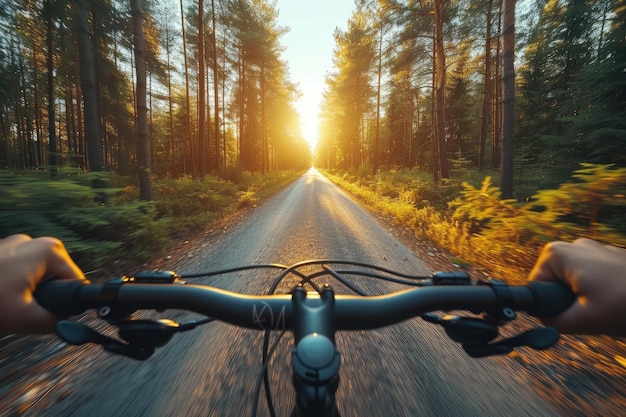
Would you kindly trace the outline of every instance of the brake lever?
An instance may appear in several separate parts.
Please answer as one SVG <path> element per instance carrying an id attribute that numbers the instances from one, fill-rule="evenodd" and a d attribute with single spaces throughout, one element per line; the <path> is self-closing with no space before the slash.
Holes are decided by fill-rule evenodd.
<path id="1" fill-rule="evenodd" d="M 88 343 L 93 343 L 101 345 L 105 351 L 125 356 L 139 360 L 147 360 L 154 352 L 156 347 L 164 346 L 169 341 L 175 333 L 190 330 L 201 324 L 208 323 L 210 319 L 180 323 L 168 319 L 150 320 L 131 320 L 113 322 L 118 328 L 118 334 L 127 344 L 100 333 L 90 327 L 80 323 L 69 321 L 61 321 L 57 323 L 56 330 L 60 338 L 70 344 L 77 345 Z"/>
<path id="2" fill-rule="evenodd" d="M 559 339 L 559 332 L 553 327 L 540 327 L 527 330 L 522 333 L 512 337 L 499 340 L 492 343 L 488 343 L 498 336 L 499 332 L 497 323 L 478 318 L 448 315 L 441 317 L 431 313 L 422 315 L 423 320 L 442 326 L 451 340 L 461 344 L 466 353 L 473 358 L 477 358 L 496 355 L 509 354 L 515 347 L 526 346 L 538 350 L 544 350 L 554 345 Z"/>
<path id="3" fill-rule="evenodd" d="M 540 327 L 528 330 L 514 337 L 508 338 L 492 343 L 478 343 L 474 344 L 470 343 L 463 344 L 462 346 L 466 353 L 473 358 L 477 358 L 501 354 L 509 354 L 515 347 L 526 346 L 536 350 L 544 350 L 554 345 L 559 339 L 559 333 L 554 327 Z"/>
<path id="4" fill-rule="evenodd" d="M 69 321 L 59 321 L 56 326 L 57 335 L 66 342 L 73 345 L 80 345 L 88 343 L 93 343 L 101 345 L 105 351 L 122 355 L 139 360 L 147 360 L 154 352 L 154 348 L 138 346 L 130 344 L 126 344 L 102 334 L 88 326 L 80 323 Z"/>

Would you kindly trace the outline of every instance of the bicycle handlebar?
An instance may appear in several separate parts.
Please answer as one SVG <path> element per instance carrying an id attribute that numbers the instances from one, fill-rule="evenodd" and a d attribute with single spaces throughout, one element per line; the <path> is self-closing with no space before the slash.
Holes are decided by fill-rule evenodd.
<path id="1" fill-rule="evenodd" d="M 335 331 L 375 329 L 420 316 L 427 321 L 441 325 L 452 340 L 460 344 L 471 357 L 480 357 L 508 353 L 518 346 L 545 349 L 558 341 L 558 331 L 548 328 L 531 329 L 517 336 L 493 341 L 498 335 L 498 327 L 516 316 L 511 310 L 520 310 L 534 316 L 547 317 L 556 315 L 568 308 L 576 296 L 561 283 L 531 282 L 524 286 L 510 286 L 496 280 L 475 283 L 464 273 L 436 273 L 430 277 L 413 277 L 370 265 L 351 263 L 409 279 L 423 279 L 422 287 L 375 296 L 335 294 L 327 284 L 321 289 L 310 280 L 326 274 L 335 278 L 354 291 L 355 286 L 343 279 L 342 273 L 387 279 L 391 277 L 365 271 L 332 270 L 324 265 L 324 273 L 303 274 L 298 271 L 299 267 L 315 264 L 320 265 L 326 261 L 309 261 L 289 267 L 271 265 L 283 270 L 271 287 L 270 293 L 274 292 L 276 286 L 289 272 L 299 276 L 300 284 L 288 294 L 268 295 L 247 295 L 202 285 L 188 285 L 179 281 L 173 272 L 159 272 L 114 279 L 102 284 L 92 284 L 87 281 L 46 281 L 36 288 L 34 297 L 42 306 L 58 316 L 78 314 L 89 309 L 98 309 L 99 317 L 118 327 L 118 334 L 125 342 L 118 341 L 78 323 L 60 321 L 56 333 L 70 344 L 97 343 L 106 351 L 142 360 L 151 356 L 155 348 L 165 345 L 175 332 L 187 330 L 215 319 L 241 327 L 265 331 L 263 349 L 264 377 L 268 407 L 273 410 L 267 375 L 267 364 L 277 343 L 268 351 L 270 330 L 283 331 L 292 331 L 294 336 L 292 355 L 293 382 L 296 393 L 296 415 L 307 416 L 338 415 L 335 394 L 339 379 L 340 355 L 334 344 Z M 193 311 L 213 319 L 180 323 L 169 320 L 135 320 L 130 316 L 134 311 L 143 309 L 179 309 Z M 447 315 L 440 317 L 430 312 L 441 310 L 467 310 L 475 314 L 485 313 L 481 319 Z M 260 386 L 258 382 L 253 412 L 255 416 Z M 304 289 L 305 282 L 318 291 L 307 293 Z M 408 285 L 417 285 L 408 281 L 396 281 Z M 225 272 L 231 272 L 248 268 L 240 267 Z M 204 275 L 219 275 L 220 271 Z M 333 261 L 345 265 L 349 262 Z"/>
<path id="2" fill-rule="evenodd" d="M 182 309 L 196 312 L 237 326 L 262 330 L 292 330 L 294 322 L 291 295 L 245 295 L 208 286 L 167 284 L 92 284 L 87 281 L 72 281 L 50 280 L 40 285 L 35 292 L 35 298 L 44 307 L 58 316 L 74 315 L 89 309 L 115 305 L 133 309 Z M 449 285 L 424 287 L 375 296 L 335 295 L 334 324 L 336 330 L 359 330 L 372 329 L 389 325 L 433 311 L 442 310 L 459 310 L 482 311 L 506 307 L 527 312 L 531 316 L 548 317 L 557 315 L 571 305 L 576 296 L 566 287 L 560 283 L 530 282 L 525 286 L 491 285 Z"/>

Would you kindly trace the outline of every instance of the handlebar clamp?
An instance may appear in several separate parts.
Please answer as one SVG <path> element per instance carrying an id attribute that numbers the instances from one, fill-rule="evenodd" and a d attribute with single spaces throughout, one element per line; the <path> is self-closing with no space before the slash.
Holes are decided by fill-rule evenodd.
<path id="1" fill-rule="evenodd" d="M 515 304 L 515 300 L 509 285 L 502 281 L 497 279 L 491 279 L 487 281 L 479 281 L 479 284 L 484 285 L 488 285 L 494 292 L 499 305 L 498 309 L 490 310 L 486 314 L 488 320 L 501 325 L 516 318 L 515 310 L 512 308 Z"/>
<path id="2" fill-rule="evenodd" d="M 115 323 L 129 318 L 135 310 L 135 309 L 120 307 L 114 305 L 119 290 L 124 284 L 133 283 L 135 278 L 123 276 L 124 277 L 114 278 L 106 281 L 102 287 L 101 294 L 102 299 L 105 300 L 105 305 L 98 310 L 98 315 L 101 319 L 105 319 L 111 323 Z"/>
<path id="3" fill-rule="evenodd" d="M 503 308 L 507 307 L 509 308 L 514 306 L 514 299 L 509 285 L 502 281 L 497 279 L 491 279 L 486 282 L 494 291 L 498 300 L 500 304 Z"/>

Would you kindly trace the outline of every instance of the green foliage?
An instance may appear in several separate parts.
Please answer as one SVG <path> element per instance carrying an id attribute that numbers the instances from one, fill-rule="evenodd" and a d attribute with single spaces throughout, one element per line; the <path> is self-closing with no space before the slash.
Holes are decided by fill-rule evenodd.
<path id="1" fill-rule="evenodd" d="M 85 268 L 90 268 L 97 262 L 105 261 L 115 254 L 119 244 L 91 237 L 90 231 L 107 226 L 106 220 L 92 210 L 107 207 L 113 195 L 119 193 L 121 189 L 103 187 L 107 185 L 107 175 L 103 173 L 76 175 L 65 170 L 59 172 L 59 178 L 52 181 L 36 173 L 32 175 L 18 175 L 0 170 L 0 187 L 2 195 L 0 209 L 0 235 L 4 236 L 16 233 L 25 233 L 35 237 L 48 235 L 57 237 L 63 240 L 71 253 L 79 260 L 85 259 Z"/>
<path id="2" fill-rule="evenodd" d="M 238 183 L 238 189 L 242 192 L 253 192 L 257 199 L 261 200 L 271 196 L 303 174 L 303 172 L 299 170 L 293 171 L 282 170 L 280 171 L 275 171 L 262 175 L 253 175 L 249 172 L 245 172 L 241 182 Z"/>
<path id="3" fill-rule="evenodd" d="M 606 241 L 625 242 L 626 226 L 623 221 L 626 204 L 626 168 L 616 168 L 611 165 L 581 164 L 582 168 L 574 172 L 571 181 L 561 185 L 558 190 L 543 190 L 536 194 L 526 208 L 532 215 L 534 223 L 543 225 L 552 224 L 557 229 L 560 236 L 572 237 L 577 236 L 585 236 Z"/>
<path id="4" fill-rule="evenodd" d="M 347 175 L 329 177 L 377 211 L 393 216 L 395 221 L 411 228 L 417 236 L 427 239 L 472 263 L 486 267 L 505 276 L 523 276 L 535 260 L 544 244 L 554 240 L 574 240 L 580 236 L 626 246 L 626 168 L 619 168 L 609 165 L 582 164 L 569 181 L 555 189 L 541 190 L 525 201 L 502 200 L 499 188 L 493 184 L 488 175 L 478 187 L 466 182 L 451 181 L 447 184 L 435 186 L 409 172 L 385 172 L 365 180 Z"/>
<path id="5" fill-rule="evenodd" d="M 580 163 L 613 164 L 624 166 L 626 162 L 622 149 L 623 139 L 626 132 L 625 81 L 623 70 L 626 59 L 624 44 L 624 9 L 618 2 L 581 0 L 565 1 L 552 0 L 545 3 L 536 25 L 531 28 L 523 62 L 519 72 L 520 87 L 518 91 L 519 129 L 517 148 L 521 165 L 536 167 L 551 175 L 539 179 L 539 188 L 551 188 L 567 180 Z"/>
<path id="6" fill-rule="evenodd" d="M 191 216 L 207 211 L 218 212 L 225 208 L 237 193 L 237 188 L 235 184 L 221 180 L 215 177 L 208 176 L 200 180 L 192 180 L 188 178 L 184 178 L 179 180 L 165 179 L 160 181 L 154 185 L 154 189 L 159 215 L 170 217 L 176 216 L 180 217 Z M 180 198 L 182 194 L 185 198 Z"/>
<path id="7" fill-rule="evenodd" d="M 120 259 L 147 260 L 168 244 L 170 238 L 190 233 L 233 208 L 254 205 L 295 179 L 301 172 L 276 172 L 266 175 L 253 175 L 241 172 L 238 184 L 215 177 L 207 177 L 201 181 L 188 178 L 162 180 L 154 184 L 155 201 L 150 202 L 140 201 L 137 189 L 133 186 L 120 186 L 127 183 L 127 178 L 104 173 L 84 173 L 61 169 L 57 179 L 50 179 L 39 173 L 31 173 L 20 175 L 0 170 L 0 238 L 15 233 L 25 233 L 34 237 L 43 236 L 54 236 L 62 240 L 77 263 L 86 271 Z M 117 188 L 110 188 L 109 184 L 116 184 Z"/>
<path id="8" fill-rule="evenodd" d="M 623 151 L 624 138 L 626 134 L 626 77 L 624 77 L 624 69 L 626 65 L 626 26 L 623 22 L 626 18 L 626 8 L 622 2 L 614 2 L 612 23 L 609 31 L 602 37 L 607 41 L 599 46 L 597 59 L 590 65 L 585 66 L 574 78 L 571 85 L 577 94 L 564 106 L 569 117 L 563 119 L 569 124 L 565 134 L 554 144 L 563 150 L 563 143 L 571 143 L 567 156 L 569 160 L 593 162 L 599 164 L 616 164 L 626 167 L 626 157 Z"/>
<path id="9" fill-rule="evenodd" d="M 393 216 L 395 222 L 405 224 L 423 233 L 432 228 L 444 217 L 447 211 L 448 202 L 457 197 L 461 189 L 461 183 L 457 180 L 447 180 L 435 185 L 428 179 L 429 175 L 418 171 L 397 171 L 380 172 L 375 176 L 369 176 L 365 178 L 357 177 L 346 174 L 339 176 L 326 172 L 327 176 L 371 207 L 383 213 Z"/>
<path id="10" fill-rule="evenodd" d="M 476 188 L 464 182 L 464 190 L 461 192 L 462 198 L 457 199 L 450 203 L 450 207 L 455 209 L 451 219 L 469 223 L 471 233 L 478 233 L 486 229 L 494 229 L 506 234 L 513 232 L 515 230 L 508 220 L 516 218 L 520 215 L 519 211 L 513 205 L 515 200 L 504 200 L 500 199 L 501 195 L 499 188 L 491 185 L 491 177 L 486 177 L 479 189 Z"/>
<path id="11" fill-rule="evenodd" d="M 609 165 L 582 164 L 582 167 L 573 174 L 571 181 L 563 184 L 556 190 L 541 190 L 525 203 L 519 204 L 514 200 L 500 200 L 499 190 L 491 185 L 489 177 L 484 181 L 482 187 L 478 189 L 466 184 L 463 197 L 450 204 L 454 211 L 451 220 L 465 224 L 469 234 L 463 238 L 469 241 L 468 246 L 493 256 L 500 256 L 510 262 L 522 265 L 533 260 L 543 245 L 552 240 L 573 240 L 579 237 L 588 237 L 621 245 L 626 244 L 626 228 L 623 222 L 626 205 L 626 169 L 613 167 Z"/>
<path id="12" fill-rule="evenodd" d="M 239 166 L 228 166 L 224 168 L 220 173 L 220 177 L 227 181 L 236 183 L 241 182 L 244 173 L 243 169 Z"/>
<path id="13" fill-rule="evenodd" d="M 250 190 L 249 191 L 243 192 L 240 195 L 238 199 L 238 207 L 243 208 L 250 207 L 254 207 L 258 204 L 258 200 L 256 196 L 255 195 L 254 191 Z"/>
<path id="14" fill-rule="evenodd" d="M 458 196 L 461 189 L 461 181 L 454 179 L 444 179 L 433 185 L 430 175 L 414 170 L 390 170 L 392 171 L 380 172 L 375 176 L 370 176 L 361 180 L 361 184 L 370 188 L 377 194 L 392 199 L 397 199 L 409 204 L 417 208 L 433 207 L 441 211 L 445 211 L 448 203 Z"/>

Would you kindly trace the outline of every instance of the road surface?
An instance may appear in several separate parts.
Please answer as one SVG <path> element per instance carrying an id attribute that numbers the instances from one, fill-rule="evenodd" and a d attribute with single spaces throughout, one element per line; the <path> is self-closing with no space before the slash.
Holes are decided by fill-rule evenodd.
<path id="1" fill-rule="evenodd" d="M 96 346 L 66 347 L 60 342 L 47 342 L 45 350 L 24 354 L 23 363 L 30 367 L 26 379 L 16 371 L 15 378 L 22 377 L 21 387 L 8 386 L 0 390 L 0 415 L 5 416 L 145 417 L 150 416 L 250 416 L 255 382 L 260 369 L 261 333 L 218 323 L 175 336 L 173 341 L 144 362 L 106 354 Z M 559 416 L 549 403 L 539 397 L 525 374 L 516 370 L 517 363 L 507 358 L 471 359 L 438 328 L 417 319 L 393 327 L 374 331 L 340 333 L 337 338 L 342 357 L 341 380 L 338 392 L 338 403 L 343 416 L 490 416 Z M 405 272 L 430 273 L 423 262 L 397 240 L 372 216 L 315 170 L 311 169 L 282 192 L 253 211 L 246 220 L 211 242 L 190 250 L 190 255 L 171 262 L 179 272 L 188 273 L 256 263 L 291 263 L 310 258 L 348 259 L 373 263 Z M 290 338 L 285 339 L 271 365 L 271 378 L 278 415 L 287 415 L 293 403 L 288 354 Z M 242 274 L 203 282 L 230 290 L 251 293 L 265 293 L 272 276 L 268 271 L 254 276 Z M 364 282 L 363 287 L 377 293 L 386 289 L 385 284 Z M 187 312 L 166 312 L 164 317 L 186 318 Z M 269 415 L 262 399 L 259 415 Z M 43 364 L 36 362 L 41 355 L 47 359 Z"/>

